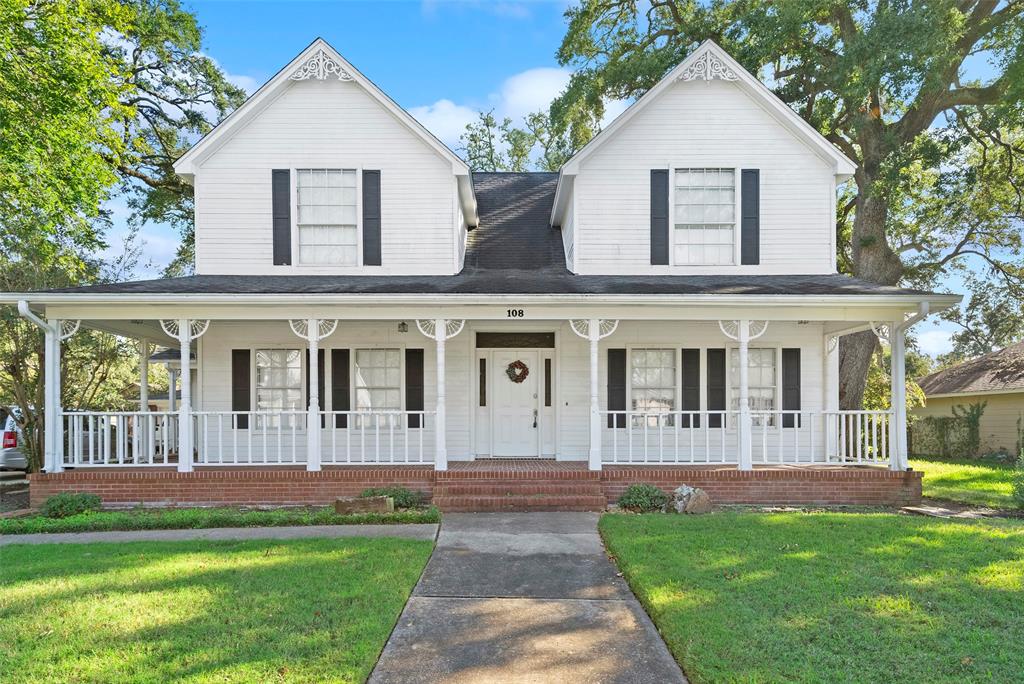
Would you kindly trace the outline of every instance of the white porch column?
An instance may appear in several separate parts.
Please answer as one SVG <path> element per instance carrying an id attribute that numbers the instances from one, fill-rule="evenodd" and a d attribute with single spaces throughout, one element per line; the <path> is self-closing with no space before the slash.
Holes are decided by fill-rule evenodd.
<path id="1" fill-rule="evenodd" d="M 570 326 L 575 334 L 589 342 L 590 364 L 590 414 L 589 431 L 590 435 L 589 444 L 588 465 L 590 470 L 596 471 L 602 469 L 602 443 L 600 405 L 599 396 L 600 392 L 599 383 L 599 341 L 614 333 L 618 325 L 618 320 L 588 319 L 590 320 L 575 319 L 570 321 Z M 627 420 L 632 419 L 627 415 Z"/>
<path id="2" fill-rule="evenodd" d="M 49 329 L 44 330 L 44 352 L 45 356 L 44 379 L 44 470 L 49 473 L 61 472 L 63 468 L 58 446 L 63 440 L 60 412 L 60 333 L 62 325 L 61 320 L 48 320 Z"/>
<path id="3" fill-rule="evenodd" d="M 839 341 L 838 336 L 825 335 L 823 342 L 824 348 L 824 375 L 823 400 L 822 405 L 825 412 L 821 434 L 825 436 L 825 459 L 827 463 L 833 455 L 838 455 L 838 420 L 834 417 L 839 408 L 839 355 L 838 351 Z"/>
<path id="4" fill-rule="evenodd" d="M 436 346 L 436 386 L 435 449 L 435 470 L 442 471 L 447 471 L 446 424 L 446 384 L 445 347 L 447 327 L 447 319 L 434 319 L 434 331 Z"/>
<path id="5" fill-rule="evenodd" d="M 144 338 L 140 340 L 140 412 L 148 412 L 149 408 L 149 384 L 148 379 L 150 355 L 150 347 L 148 339 Z"/>
<path id="6" fill-rule="evenodd" d="M 179 319 L 178 324 L 178 338 L 180 349 L 180 359 L 182 372 L 181 381 L 182 397 L 179 411 L 178 442 L 178 472 L 193 472 L 193 433 L 191 395 L 191 323 L 190 319 Z"/>
<path id="7" fill-rule="evenodd" d="M 750 320 L 740 320 L 738 327 L 739 398 L 739 419 L 738 442 L 739 452 L 738 457 L 740 470 L 752 470 L 752 444 L 751 440 L 752 428 L 752 420 L 749 402 L 749 366 L 748 362 L 750 333 Z"/>
<path id="8" fill-rule="evenodd" d="M 307 410 L 307 471 L 321 471 L 321 435 L 319 409 L 319 335 L 320 321 L 316 319 L 308 319 L 307 324 L 309 351 L 309 370 L 308 374 L 309 392 L 309 402 Z"/>
<path id="9" fill-rule="evenodd" d="M 589 319 L 588 324 L 588 333 L 590 364 L 590 441 L 588 462 L 590 471 L 602 470 L 602 454 L 599 395 L 599 355 L 600 323 L 599 319 Z"/>
<path id="10" fill-rule="evenodd" d="M 434 339 L 436 348 L 436 383 L 435 428 L 435 470 L 440 471 L 447 470 L 448 465 L 446 439 L 446 383 L 445 346 L 446 340 L 457 336 L 464 328 L 465 320 L 450 320 L 438 318 L 430 320 L 416 320 L 417 327 L 424 336 Z"/>
<path id="11" fill-rule="evenodd" d="M 889 332 L 891 351 L 891 403 L 892 411 L 890 433 L 890 470 L 903 471 L 908 467 L 907 448 L 907 422 L 905 372 L 905 321 L 899 320 L 891 323 Z"/>
<path id="12" fill-rule="evenodd" d="M 168 408 L 169 412 L 173 413 L 177 411 L 177 371 L 167 366 L 168 380 Z M 167 438 L 168 444 L 168 450 L 173 449 L 177 438 L 176 432 L 172 430 L 168 430 Z M 164 424 L 169 427 L 169 421 Z"/>

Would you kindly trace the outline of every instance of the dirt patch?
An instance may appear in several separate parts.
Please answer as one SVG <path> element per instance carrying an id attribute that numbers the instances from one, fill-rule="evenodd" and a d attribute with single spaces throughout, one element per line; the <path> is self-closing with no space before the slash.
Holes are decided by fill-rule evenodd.
<path id="1" fill-rule="evenodd" d="M 0 513 L 25 509 L 29 508 L 29 485 L 25 483 L 6 484 L 0 484 Z"/>

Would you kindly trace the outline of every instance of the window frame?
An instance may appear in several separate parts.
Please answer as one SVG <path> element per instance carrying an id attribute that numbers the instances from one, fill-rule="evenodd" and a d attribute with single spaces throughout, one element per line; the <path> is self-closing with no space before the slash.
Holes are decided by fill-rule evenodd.
<path id="1" fill-rule="evenodd" d="M 781 372 L 781 356 L 783 344 L 755 344 L 748 347 L 748 351 L 754 349 L 769 349 L 773 351 L 775 375 L 775 383 L 773 395 L 773 413 L 781 410 L 782 393 Z M 731 414 L 736 410 L 732 408 L 733 398 L 738 399 L 738 389 L 734 391 L 732 380 L 733 366 L 732 357 L 734 349 L 738 353 L 739 348 L 737 344 L 726 345 L 726 401 L 727 413 Z M 780 424 L 772 416 L 767 424 L 768 427 L 777 428 Z M 757 429 L 763 427 L 755 421 L 753 428 Z M 731 429 L 735 430 L 737 426 L 732 424 Z M 738 421 L 731 421 L 731 423 L 738 423 Z"/>
<path id="2" fill-rule="evenodd" d="M 331 269 L 354 270 L 363 268 L 363 167 L 359 165 L 351 166 L 339 165 L 337 166 L 313 166 L 291 167 L 290 172 L 293 180 L 290 184 L 291 224 L 291 242 L 293 258 L 293 266 L 311 269 Z M 302 262 L 298 217 L 299 213 L 298 204 L 298 170 L 327 170 L 354 171 L 356 178 L 356 262 L 352 264 L 311 264 Z"/>
<path id="3" fill-rule="evenodd" d="M 736 267 L 741 265 L 741 217 L 742 187 L 741 164 L 733 163 L 700 166 L 692 165 L 688 166 L 673 162 L 668 166 L 669 176 L 669 204 L 668 208 L 670 265 L 677 267 L 702 268 L 711 268 Z M 734 178 L 734 198 L 733 255 L 732 262 L 728 264 L 700 264 L 678 263 L 676 259 L 675 181 L 677 171 L 681 170 L 712 169 L 732 169 Z"/>
<path id="4" fill-rule="evenodd" d="M 673 407 L 668 413 L 671 417 L 680 411 L 681 399 L 681 346 L 655 342 L 650 344 L 641 344 L 625 345 L 626 351 L 626 372 L 627 376 L 626 389 L 626 406 L 627 413 L 633 413 L 633 393 L 634 389 L 632 375 L 634 351 L 644 351 L 651 350 L 672 351 L 674 355 L 673 360 L 674 367 L 673 378 L 674 387 L 673 396 Z M 673 417 L 663 426 L 675 428 L 677 422 Z M 638 429 L 645 427 L 641 424 L 632 426 Z"/>
<path id="5" fill-rule="evenodd" d="M 300 380 L 299 384 L 300 400 L 300 406 L 296 411 L 305 411 L 309 407 L 304 403 L 308 392 L 306 378 L 308 374 L 305 349 L 301 344 L 298 347 L 283 343 L 277 344 L 262 344 L 249 347 L 250 353 L 250 405 L 255 418 L 251 422 L 250 429 L 258 431 L 263 429 L 272 430 L 277 430 L 278 426 L 267 425 L 263 426 L 259 425 L 259 415 L 264 412 L 260 410 L 258 400 L 260 387 L 258 385 L 259 379 L 257 357 L 260 351 L 297 351 L 299 355 L 299 364 Z M 305 432 L 305 422 L 301 421 L 293 428 L 297 432 Z M 291 426 L 286 425 L 282 422 L 280 426 L 282 430 L 293 430 Z"/>
<path id="6" fill-rule="evenodd" d="M 354 345 L 338 347 L 349 349 L 350 383 L 350 404 L 352 413 L 358 413 L 358 389 L 356 381 L 356 356 L 359 351 L 382 351 L 393 350 L 398 352 L 399 358 L 399 409 L 385 409 L 403 412 L 406 410 L 406 360 L 405 356 L 406 350 L 405 345 L 379 344 L 377 345 Z M 427 369 L 424 368 L 424 375 Z"/>

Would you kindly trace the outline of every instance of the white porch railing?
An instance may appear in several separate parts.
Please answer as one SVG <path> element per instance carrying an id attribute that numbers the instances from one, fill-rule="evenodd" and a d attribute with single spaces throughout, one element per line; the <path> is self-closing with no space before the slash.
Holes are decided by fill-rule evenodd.
<path id="1" fill-rule="evenodd" d="M 889 411 L 751 411 L 751 450 L 753 464 L 882 464 L 888 462 L 890 451 L 889 425 L 892 415 Z M 681 411 L 665 412 L 601 411 L 603 463 L 739 464 L 738 430 L 739 411 Z"/>
<path id="2" fill-rule="evenodd" d="M 177 464 L 175 444 L 178 425 L 178 414 L 174 412 L 68 412 L 61 415 L 64 428 L 63 463 L 67 467 L 86 466 L 164 466 Z"/>
<path id="3" fill-rule="evenodd" d="M 196 466 L 271 465 L 293 465 L 307 463 L 307 411 L 295 410 L 274 412 L 194 411 L 196 442 Z M 431 412 L 421 411 L 320 411 L 320 462 L 326 465 L 412 463 L 431 463 L 433 459 L 428 449 L 432 444 L 432 435 L 426 436 Z"/>

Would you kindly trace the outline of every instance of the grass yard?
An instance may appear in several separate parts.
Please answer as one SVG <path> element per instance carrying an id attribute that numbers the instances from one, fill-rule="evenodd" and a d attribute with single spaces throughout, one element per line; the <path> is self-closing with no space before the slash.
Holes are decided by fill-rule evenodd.
<path id="1" fill-rule="evenodd" d="M 279 541 L 18 545 L 0 548 L 0 675 L 5 684 L 20 682 L 362 682 L 368 676 L 430 554 L 432 543 L 391 538 L 371 539 L 352 538 Z"/>
<path id="2" fill-rule="evenodd" d="M 1024 668 L 1024 523 L 1009 520 L 953 521 L 890 514 L 804 513 L 759 514 L 726 512 L 703 516 L 610 514 L 601 518 L 600 530 L 608 548 L 692 682 L 1019 682 Z"/>
<path id="3" fill-rule="evenodd" d="M 944 459 L 911 459 L 910 467 L 924 472 L 923 487 L 923 496 L 968 504 L 1001 508 L 1013 508 L 1012 487 L 1013 468 L 1011 464 L 993 460 L 967 459 L 956 460 Z"/>
<path id="4" fill-rule="evenodd" d="M 279 526 L 430 523 L 439 523 L 440 515 L 436 508 L 400 510 L 392 513 L 363 513 L 339 515 L 330 507 L 310 509 L 243 510 L 235 508 L 138 509 L 125 511 L 105 511 L 87 512 L 62 518 L 49 518 L 39 515 L 18 518 L 0 519 L 0 534 L 12 534 L 169 529 L 204 529 L 222 527 L 256 527 Z"/>

